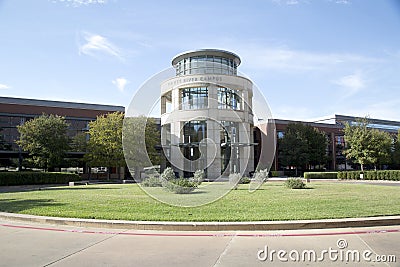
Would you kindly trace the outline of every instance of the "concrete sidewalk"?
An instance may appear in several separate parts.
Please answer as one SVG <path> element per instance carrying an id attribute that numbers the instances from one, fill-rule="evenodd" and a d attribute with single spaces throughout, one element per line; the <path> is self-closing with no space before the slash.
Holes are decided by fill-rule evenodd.
<path id="1" fill-rule="evenodd" d="M 81 227 L 116 228 L 139 230 L 180 231 L 235 231 L 239 230 L 244 231 L 271 230 L 294 230 L 317 229 L 360 227 L 386 226 L 395 225 L 400 225 L 400 216 L 390 216 L 359 218 L 330 219 L 318 220 L 303 220 L 281 221 L 234 222 L 184 222 L 136 221 L 114 220 L 88 219 L 70 218 L 52 217 L 10 213 L 0 212 L 0 219 L 31 223 L 44 223 L 56 225 L 67 225 Z"/>
<path id="2" fill-rule="evenodd" d="M 400 236 L 400 226 L 389 226 L 383 227 L 285 231 L 265 231 L 187 232 L 147 231 L 120 229 L 87 228 L 44 224 L 27 223 L 18 223 L 14 221 L 0 220 L 0 266 L 192 266 L 319 266 L 323 265 L 332 266 L 400 266 L 400 252 L 399 248 Z M 322 253 L 326 251 L 337 251 L 335 256 Z M 391 262 L 377 262 L 377 259 L 384 259 Z M 296 251 L 300 255 L 297 262 Z M 360 257 L 359 262 L 356 256 L 357 252 Z M 278 250 L 282 254 L 279 259 Z M 314 258 L 311 251 L 316 253 Z"/>

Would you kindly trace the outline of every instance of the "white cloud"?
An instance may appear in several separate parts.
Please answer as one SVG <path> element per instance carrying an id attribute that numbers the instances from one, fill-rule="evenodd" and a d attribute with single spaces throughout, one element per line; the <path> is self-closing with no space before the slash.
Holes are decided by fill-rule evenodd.
<path id="1" fill-rule="evenodd" d="M 284 47 L 262 47 L 255 45 L 244 45 L 248 48 L 239 49 L 238 52 L 241 56 L 241 57 L 246 59 L 246 65 L 251 68 L 269 70 L 277 70 L 289 72 L 292 71 L 298 72 L 299 71 L 306 71 L 322 69 L 326 69 L 340 64 L 359 63 L 365 63 L 378 62 L 378 59 L 370 58 L 354 54 L 326 53 L 319 53 L 308 51 L 295 50 Z"/>
<path id="2" fill-rule="evenodd" d="M 349 4 L 352 3 L 348 0 L 336 0 L 335 3 L 338 4 Z"/>
<path id="3" fill-rule="evenodd" d="M 309 4 L 312 2 L 309 0 L 271 0 L 273 3 L 281 5 L 281 4 L 285 4 L 290 6 L 291 5 L 305 4 Z M 329 2 L 336 4 L 349 4 L 352 2 L 349 0 L 326 0 Z"/>
<path id="4" fill-rule="evenodd" d="M 122 77 L 118 78 L 117 78 L 111 82 L 121 91 L 122 92 L 123 92 L 126 86 L 129 82 L 128 80 Z"/>
<path id="5" fill-rule="evenodd" d="M 113 44 L 104 37 L 100 35 L 84 32 L 83 35 L 84 40 L 85 39 L 86 43 L 82 45 L 79 45 L 79 54 L 84 54 L 95 57 L 99 54 L 105 54 L 116 57 L 122 60 L 123 60 L 122 54 L 119 48 Z"/>
<path id="6" fill-rule="evenodd" d="M 11 87 L 5 84 L 0 84 L 0 89 L 10 89 Z"/>
<path id="7" fill-rule="evenodd" d="M 295 5 L 299 4 L 299 1 L 297 0 L 290 0 L 285 3 L 288 5 Z"/>
<path id="8" fill-rule="evenodd" d="M 365 81 L 362 76 L 361 73 L 355 73 L 355 74 L 344 76 L 337 80 L 332 82 L 340 86 L 345 88 L 347 90 L 345 96 L 349 96 L 354 94 L 358 92 L 365 87 Z"/>
<path id="9" fill-rule="evenodd" d="M 278 4 L 295 5 L 302 3 L 308 3 L 308 1 L 302 0 L 272 0 L 273 3 Z"/>
<path id="10" fill-rule="evenodd" d="M 374 119 L 383 119 L 387 120 L 400 121 L 400 114 L 398 111 L 398 107 L 400 104 L 400 100 L 396 99 L 392 99 L 394 100 L 389 100 L 376 102 L 372 103 L 365 102 L 364 104 L 356 105 L 346 105 L 337 108 L 337 114 L 341 114 L 362 117 L 368 116 Z"/>
<path id="11" fill-rule="evenodd" d="M 82 6 L 86 6 L 96 4 L 106 4 L 107 2 L 107 0 L 52 0 L 53 3 L 63 3 L 67 6 L 78 7 Z"/>

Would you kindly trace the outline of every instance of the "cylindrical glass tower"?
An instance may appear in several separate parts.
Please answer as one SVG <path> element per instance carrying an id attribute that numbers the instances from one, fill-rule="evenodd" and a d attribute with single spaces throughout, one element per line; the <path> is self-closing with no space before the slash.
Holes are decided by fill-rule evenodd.
<path id="1" fill-rule="evenodd" d="M 241 62 L 239 57 L 235 54 L 227 51 L 212 49 L 203 49 L 183 53 L 178 55 L 172 60 L 172 64 L 176 71 L 176 76 L 163 82 L 161 86 L 161 110 L 162 144 L 167 161 L 167 165 L 172 166 L 181 176 L 189 177 L 198 169 L 204 169 L 208 179 L 214 180 L 221 176 L 227 176 L 231 173 L 240 173 L 247 176 L 254 169 L 253 146 L 252 82 L 248 79 L 237 75 L 237 68 Z"/>

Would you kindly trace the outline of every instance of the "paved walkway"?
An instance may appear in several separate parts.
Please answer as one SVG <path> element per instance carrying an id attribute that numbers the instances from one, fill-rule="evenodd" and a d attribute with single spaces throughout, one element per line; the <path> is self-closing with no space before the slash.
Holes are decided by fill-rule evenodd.
<path id="1" fill-rule="evenodd" d="M 323 265 L 334 266 L 400 266 L 400 226 L 391 226 L 356 228 L 314 230 L 274 231 L 185 232 L 147 231 L 119 229 L 101 229 L 30 223 L 18 223 L 14 221 L 0 220 L 0 266 L 191 266 L 319 266 Z M 377 261 L 379 255 L 384 261 L 392 261 L 384 263 Z M 360 255 L 360 262 L 357 261 L 357 255 Z M 298 256 L 299 261 L 295 261 Z"/>

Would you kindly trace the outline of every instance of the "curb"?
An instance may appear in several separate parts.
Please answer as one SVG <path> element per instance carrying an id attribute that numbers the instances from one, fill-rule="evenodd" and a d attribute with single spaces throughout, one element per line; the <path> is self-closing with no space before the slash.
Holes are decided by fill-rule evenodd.
<path id="1" fill-rule="evenodd" d="M 328 219 L 320 220 L 275 221 L 245 222 L 167 222 L 112 220 L 84 219 L 40 216 L 19 214 L 0 212 L 0 219 L 23 222 L 49 224 L 64 226 L 86 227 L 99 228 L 121 229 L 140 230 L 180 231 L 249 231 L 272 230 L 293 230 L 316 229 L 340 228 L 359 227 L 366 227 L 387 226 L 400 225 L 400 216 L 389 216 L 362 218 Z"/>

